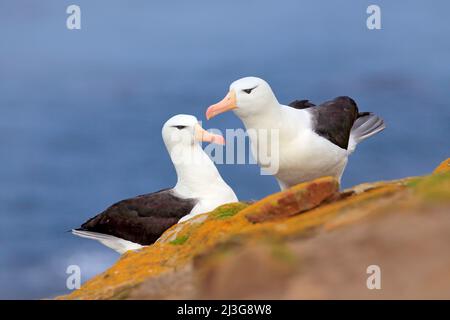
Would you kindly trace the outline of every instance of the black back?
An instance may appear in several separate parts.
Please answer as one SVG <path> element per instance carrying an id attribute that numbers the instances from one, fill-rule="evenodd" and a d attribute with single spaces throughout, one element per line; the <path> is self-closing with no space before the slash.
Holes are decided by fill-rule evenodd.
<path id="1" fill-rule="evenodd" d="M 348 148 L 349 139 L 351 130 L 354 123 L 357 118 L 368 113 L 359 113 L 358 108 L 355 102 L 352 98 L 345 96 L 341 96 L 329 101 L 325 102 L 317 106 L 311 103 L 307 100 L 297 100 L 288 105 L 297 109 L 305 109 L 311 113 L 314 122 L 313 126 L 316 133 L 326 139 L 338 146 L 344 149 Z"/>
<path id="2" fill-rule="evenodd" d="M 178 220 L 189 213 L 198 201 L 195 199 L 183 199 L 176 196 L 171 189 L 165 189 L 154 193 L 142 195 L 121 201 L 111 206 L 101 213 L 87 221 L 77 230 L 90 231 L 110 235 L 143 245 L 148 245 L 154 243 L 160 236 L 163 232 L 178 222 Z"/>
<path id="3" fill-rule="evenodd" d="M 295 100 L 288 105 L 291 107 L 292 107 L 296 109 L 303 109 L 310 108 L 315 106 L 316 105 L 312 103 L 308 100 Z"/>

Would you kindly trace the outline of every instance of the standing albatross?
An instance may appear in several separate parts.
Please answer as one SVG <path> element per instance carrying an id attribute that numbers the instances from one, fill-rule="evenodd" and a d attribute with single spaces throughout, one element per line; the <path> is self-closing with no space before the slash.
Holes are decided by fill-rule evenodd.
<path id="1" fill-rule="evenodd" d="M 354 151 L 357 144 L 363 140 L 381 131 L 385 128 L 383 120 L 375 114 L 367 112 L 360 112 L 354 100 L 349 97 L 341 96 L 317 106 L 306 100 L 297 100 L 288 105 L 283 105 L 279 103 L 268 83 L 262 79 L 254 77 L 246 77 L 231 83 L 229 92 L 222 101 L 209 107 L 206 112 L 207 120 L 221 113 L 231 110 L 241 119 L 247 130 L 266 132 L 275 130 L 278 136 L 277 141 L 271 141 L 270 137 L 262 141 L 260 134 L 250 134 L 251 148 L 252 154 L 260 166 L 261 144 L 277 144 L 277 159 L 271 159 L 277 162 L 277 170 L 274 174 L 282 190 L 297 184 L 324 176 L 332 176 L 340 181 L 348 160 L 348 156 Z M 270 150 L 270 146 L 266 146 L 266 150 Z"/>
<path id="2" fill-rule="evenodd" d="M 209 133 L 202 128 L 195 117 L 190 115 L 177 115 L 167 120 L 162 129 L 162 136 L 175 168 L 178 179 L 174 188 L 161 190 L 156 192 L 139 196 L 121 201 L 111 206 L 101 213 L 82 224 L 80 228 L 72 230 L 73 235 L 96 240 L 122 254 L 129 250 L 135 250 L 155 242 L 165 230 L 178 222 L 187 220 L 201 213 L 208 212 L 223 204 L 239 201 L 231 188 L 225 183 L 214 164 L 201 147 L 200 141 L 224 144 L 224 140 L 222 136 Z"/>

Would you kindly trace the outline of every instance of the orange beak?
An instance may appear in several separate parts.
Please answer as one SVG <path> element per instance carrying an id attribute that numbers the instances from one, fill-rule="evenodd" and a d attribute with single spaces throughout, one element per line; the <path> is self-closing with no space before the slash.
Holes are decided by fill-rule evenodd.
<path id="1" fill-rule="evenodd" d="M 207 120 L 208 120 L 220 114 L 236 108 L 237 108 L 236 103 L 236 95 L 234 90 L 230 90 L 228 94 L 219 102 L 209 107 L 206 112 L 206 116 Z"/>
<path id="2" fill-rule="evenodd" d="M 213 143 L 224 145 L 225 143 L 225 139 L 220 135 L 215 134 L 211 133 L 208 132 L 201 127 L 200 124 L 196 124 L 195 127 L 195 139 L 198 141 Z"/>

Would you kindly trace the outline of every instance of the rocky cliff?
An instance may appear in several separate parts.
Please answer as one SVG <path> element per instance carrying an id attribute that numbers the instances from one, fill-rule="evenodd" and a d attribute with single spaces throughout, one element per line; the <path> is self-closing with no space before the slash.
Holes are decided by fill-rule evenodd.
<path id="1" fill-rule="evenodd" d="M 328 177 L 298 185 L 288 190 L 274 194 L 254 203 L 236 203 L 222 206 L 213 211 L 172 227 L 155 244 L 137 252 L 129 252 L 122 256 L 113 267 L 85 283 L 82 288 L 57 299 L 246 299 L 302 299 L 331 298 L 337 299 L 450 298 L 450 159 L 446 159 L 431 175 L 391 181 L 363 184 L 340 192 L 336 181 Z M 380 289 L 369 290 L 367 284 L 372 268 L 379 268 Z"/>

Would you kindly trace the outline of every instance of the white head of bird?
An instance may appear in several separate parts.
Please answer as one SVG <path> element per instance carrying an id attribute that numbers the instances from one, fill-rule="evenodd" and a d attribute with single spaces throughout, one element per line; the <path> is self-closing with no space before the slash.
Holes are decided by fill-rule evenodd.
<path id="1" fill-rule="evenodd" d="M 243 120 L 250 117 L 257 117 L 262 114 L 266 114 L 273 108 L 278 106 L 278 102 L 269 84 L 263 79 L 255 77 L 246 77 L 235 81 L 231 84 L 227 96 L 219 102 L 209 107 L 206 112 L 206 118 L 210 119 L 222 113 L 232 110 L 237 116 Z"/>
<path id="2" fill-rule="evenodd" d="M 182 164 L 190 166 L 195 165 L 201 165 L 206 162 L 209 163 L 210 161 L 208 157 L 204 152 L 201 146 L 201 142 L 214 143 L 223 145 L 225 142 L 224 138 L 220 135 L 213 134 L 208 132 L 202 128 L 197 119 L 197 118 L 191 115 L 179 114 L 169 119 L 164 125 L 162 129 L 162 136 L 167 149 L 174 165 L 180 165 Z"/>
<path id="3" fill-rule="evenodd" d="M 180 114 L 172 117 L 163 125 L 162 132 L 162 137 L 167 148 L 170 152 L 177 147 L 189 147 L 197 145 L 201 142 L 205 142 L 221 144 L 225 143 L 224 139 L 222 136 L 210 133 L 203 129 L 195 116 L 190 115 Z"/>

